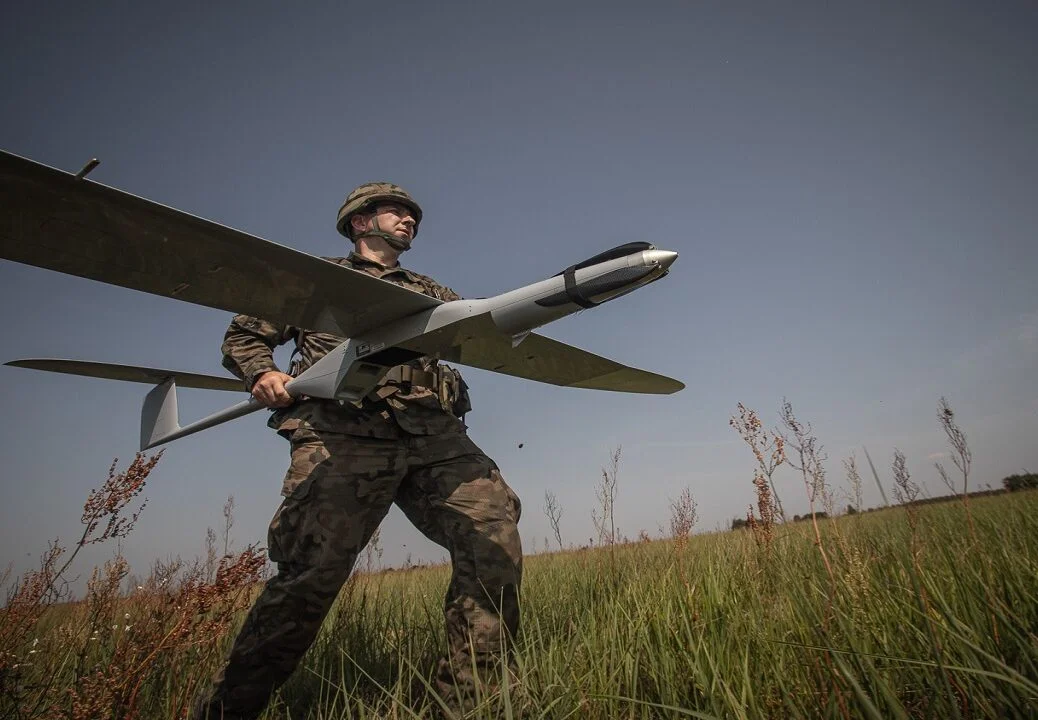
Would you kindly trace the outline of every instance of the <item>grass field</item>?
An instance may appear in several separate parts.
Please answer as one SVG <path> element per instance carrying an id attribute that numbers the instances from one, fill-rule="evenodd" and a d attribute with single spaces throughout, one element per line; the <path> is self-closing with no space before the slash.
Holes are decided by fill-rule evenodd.
<path id="1" fill-rule="evenodd" d="M 1038 492 L 1019 492 L 971 501 L 972 532 L 961 501 L 855 515 L 819 524 L 821 549 L 810 523 L 776 524 L 769 539 L 756 530 L 744 530 L 529 557 L 525 566 L 522 633 L 517 642 L 519 684 L 485 702 L 476 717 L 625 718 L 684 717 L 758 718 L 763 717 L 1031 717 L 1038 713 Z M 24 637 L 4 636 L 7 655 L 0 708 L 4 717 L 177 717 L 223 655 L 252 587 L 249 573 L 207 581 L 198 570 L 166 567 L 128 597 L 119 596 L 103 570 L 94 578 L 90 601 L 48 608 Z M 449 577 L 445 567 L 354 576 L 315 645 L 267 714 L 271 718 L 417 717 L 406 701 L 413 676 L 426 676 L 444 644 L 440 602 Z M 18 606 L 8 606 L 3 625 L 10 629 Z"/>

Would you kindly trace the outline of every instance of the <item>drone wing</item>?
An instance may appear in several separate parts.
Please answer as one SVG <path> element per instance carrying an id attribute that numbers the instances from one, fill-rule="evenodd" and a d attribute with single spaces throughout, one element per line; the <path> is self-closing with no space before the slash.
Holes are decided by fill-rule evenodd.
<path id="1" fill-rule="evenodd" d="M 672 378 L 624 365 L 581 349 L 531 332 L 514 351 L 507 337 L 498 342 L 471 342 L 459 347 L 458 363 L 531 380 L 567 387 L 634 393 L 659 394 L 672 394 L 684 388 L 684 384 Z"/>
<path id="2" fill-rule="evenodd" d="M 245 392 L 245 387 L 242 381 L 236 378 L 216 376 L 146 367 L 99 362 L 49 358 L 47 359 L 23 359 L 8 362 L 4 365 L 58 373 L 142 383 L 156 386 L 173 377 L 178 387 L 183 387 L 227 391 Z"/>
<path id="3" fill-rule="evenodd" d="M 441 301 L 310 255 L 5 152 L 0 152 L 0 257 L 14 261 L 210 307 L 343 336 L 353 336 L 396 319 L 438 306 Z"/>
<path id="4" fill-rule="evenodd" d="M 437 330 L 400 344 L 404 348 L 420 352 L 436 352 L 442 360 L 559 386 L 632 393 L 671 394 L 685 388 L 684 384 L 672 378 L 624 365 L 581 349 L 532 332 L 520 338 L 513 338 L 500 332 L 487 314 L 465 320 L 446 329 L 447 338 Z"/>

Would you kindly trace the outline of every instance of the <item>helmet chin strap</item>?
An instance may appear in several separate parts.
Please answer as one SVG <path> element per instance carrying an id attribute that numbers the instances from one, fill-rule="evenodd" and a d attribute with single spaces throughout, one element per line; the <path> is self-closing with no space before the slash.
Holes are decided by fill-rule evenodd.
<path id="1" fill-rule="evenodd" d="M 397 236 L 382 230 L 379 226 L 377 216 L 372 217 L 373 228 L 357 236 L 358 241 L 362 237 L 377 237 L 382 239 L 392 248 L 401 253 L 410 249 L 411 245 L 410 240 L 402 239 Z"/>

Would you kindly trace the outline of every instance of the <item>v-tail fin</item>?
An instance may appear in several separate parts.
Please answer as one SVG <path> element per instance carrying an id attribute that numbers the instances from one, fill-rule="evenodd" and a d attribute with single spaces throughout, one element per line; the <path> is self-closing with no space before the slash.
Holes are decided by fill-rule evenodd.
<path id="1" fill-rule="evenodd" d="M 150 391 L 146 396 L 142 408 L 141 416 L 140 449 L 143 451 L 161 443 L 180 430 L 178 415 L 175 377 L 169 377 Z"/>

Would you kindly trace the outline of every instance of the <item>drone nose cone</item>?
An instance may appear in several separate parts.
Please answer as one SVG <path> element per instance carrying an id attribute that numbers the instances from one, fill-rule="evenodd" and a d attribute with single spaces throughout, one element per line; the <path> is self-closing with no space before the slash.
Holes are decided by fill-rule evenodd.
<path id="1" fill-rule="evenodd" d="M 668 269 L 678 257 L 678 253 L 673 251 L 655 249 L 644 252 L 644 257 L 646 261 L 659 265 L 664 270 Z"/>

